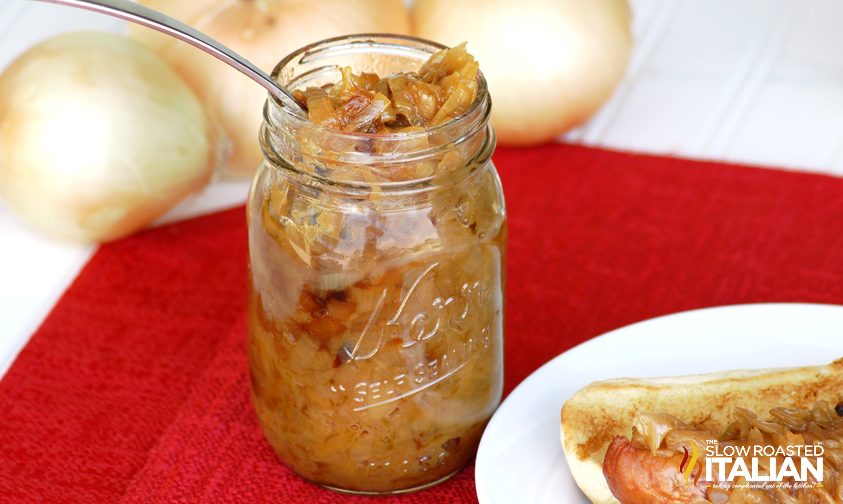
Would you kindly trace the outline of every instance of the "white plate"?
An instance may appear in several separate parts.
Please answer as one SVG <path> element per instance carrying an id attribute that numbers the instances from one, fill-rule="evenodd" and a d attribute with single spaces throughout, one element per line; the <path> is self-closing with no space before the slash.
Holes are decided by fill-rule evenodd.
<path id="1" fill-rule="evenodd" d="M 694 374 L 732 369 L 778 367 L 825 364 L 843 355 L 843 306 L 804 304 L 752 304 L 703 309 L 665 316 L 618 329 L 588 341 L 558 356 L 533 373 L 510 394 L 492 418 L 481 440 L 475 470 L 477 495 L 481 504 L 542 503 L 588 504 L 588 500 L 580 492 L 569 472 L 560 444 L 559 420 L 562 403 L 579 389 L 593 381 L 621 377 L 649 377 Z"/>

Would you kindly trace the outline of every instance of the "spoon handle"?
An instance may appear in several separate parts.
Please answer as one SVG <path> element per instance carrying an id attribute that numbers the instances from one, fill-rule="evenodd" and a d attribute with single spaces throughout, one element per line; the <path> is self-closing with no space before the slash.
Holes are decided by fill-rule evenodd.
<path id="1" fill-rule="evenodd" d="M 188 43 L 210 54 L 238 70 L 265 88 L 271 94 L 276 97 L 286 106 L 301 112 L 301 108 L 290 93 L 259 68 L 235 52 L 213 39 L 191 27 L 167 15 L 133 2 L 125 0 L 36 0 L 44 2 L 65 5 L 85 9 L 119 18 L 154 29 Z"/>

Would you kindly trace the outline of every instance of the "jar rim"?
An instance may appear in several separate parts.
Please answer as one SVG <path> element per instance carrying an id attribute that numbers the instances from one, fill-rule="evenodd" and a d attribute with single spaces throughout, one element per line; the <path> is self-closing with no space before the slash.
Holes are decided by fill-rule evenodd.
<path id="1" fill-rule="evenodd" d="M 377 187 L 382 190 L 404 191 L 427 186 L 441 175 L 433 174 L 399 180 L 392 179 L 388 174 L 393 167 L 441 159 L 452 149 L 461 149 L 482 139 L 475 151 L 465 157 L 467 164 L 483 164 L 491 157 L 495 143 L 494 132 L 490 125 L 491 101 L 484 76 L 478 71 L 478 94 L 467 112 L 442 124 L 409 132 L 372 133 L 341 131 L 311 122 L 270 94 L 266 102 L 260 140 L 265 158 L 269 165 L 338 189 L 353 189 Z M 416 70 L 402 67 L 405 61 L 426 61 L 429 56 L 447 47 L 441 44 L 412 36 L 373 33 L 340 36 L 313 43 L 292 52 L 277 64 L 270 75 L 276 81 L 293 89 L 316 83 L 341 67 L 346 59 L 351 60 L 362 55 L 384 56 L 384 63 L 396 58 L 390 68 L 396 71 Z M 331 145 L 354 147 L 314 151 L 306 157 L 315 170 L 303 170 L 294 160 L 303 161 L 296 149 L 298 142 L 296 131 L 318 131 L 318 136 Z M 369 176 L 364 178 L 345 178 L 319 173 L 319 165 L 324 166 L 325 159 L 332 163 L 367 167 Z M 375 144 L 382 146 L 376 152 L 355 147 Z M 331 153 L 325 158 L 319 158 L 327 153 Z"/>
<path id="2" fill-rule="evenodd" d="M 289 84 L 280 80 L 281 72 L 291 64 L 308 61 L 333 48 L 341 47 L 341 43 L 347 45 L 358 45 L 362 48 L 372 48 L 376 47 L 423 51 L 427 48 L 431 55 L 440 50 L 449 48 L 446 45 L 419 37 L 386 33 L 363 33 L 329 38 L 306 45 L 290 53 L 276 65 L 270 75 L 272 79 L 283 85 Z M 411 132 L 370 133 L 366 132 L 346 132 L 323 127 L 327 131 L 335 138 L 365 140 L 372 138 L 378 138 L 382 140 L 411 140 L 428 136 L 441 131 L 447 131 L 459 123 L 476 115 L 480 107 L 485 107 L 485 113 L 481 123 L 488 122 L 491 110 L 491 102 L 486 81 L 482 71 L 478 70 L 478 93 L 470 108 L 463 114 L 438 125 Z M 314 123 L 287 107 L 275 95 L 269 94 L 267 103 L 271 102 L 285 115 L 285 119 L 298 126 L 307 125 L 314 127 Z M 406 43 L 417 44 L 414 48 Z"/>

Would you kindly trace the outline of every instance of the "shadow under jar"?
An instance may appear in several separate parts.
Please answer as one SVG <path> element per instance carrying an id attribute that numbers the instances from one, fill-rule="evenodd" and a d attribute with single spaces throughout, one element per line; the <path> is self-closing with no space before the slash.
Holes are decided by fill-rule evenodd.
<path id="1" fill-rule="evenodd" d="M 478 97 L 466 115 L 436 127 L 409 132 L 381 134 L 350 133 L 327 129 L 292 114 L 272 98 L 267 101 L 260 142 L 266 159 L 253 181 L 248 208 L 250 275 L 249 363 L 253 401 L 263 432 L 280 459 L 303 478 L 335 490 L 356 493 L 388 494 L 414 491 L 444 481 L 472 459 L 485 424 L 501 400 L 503 379 L 503 297 L 506 245 L 506 219 L 500 182 L 490 159 L 495 137 L 489 123 L 490 101 L 482 75 L 478 75 Z M 441 45 L 408 37 L 359 35 L 321 42 L 293 53 L 276 66 L 273 76 L 292 90 L 338 82 L 340 66 L 386 75 L 417 70 Z"/>

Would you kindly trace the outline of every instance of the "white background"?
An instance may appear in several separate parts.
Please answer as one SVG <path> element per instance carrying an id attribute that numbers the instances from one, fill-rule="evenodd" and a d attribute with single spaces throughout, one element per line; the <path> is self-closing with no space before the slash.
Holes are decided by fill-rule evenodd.
<path id="1" fill-rule="evenodd" d="M 626 77 L 610 102 L 586 126 L 567 135 L 569 141 L 613 148 L 741 162 L 843 175 L 843 0 L 630 0 L 634 11 L 635 50 Z M 95 249 L 53 242 L 27 231 L 0 203 L 0 376 L 7 367 L 91 255 Z M 0 68 L 5 67 L 13 58 L 35 42 L 55 33 L 80 29 L 125 30 L 122 22 L 74 9 L 22 0 L 1 0 L 0 5 Z M 167 221 L 238 204 L 246 198 L 246 183 L 215 184 L 171 213 Z"/>

